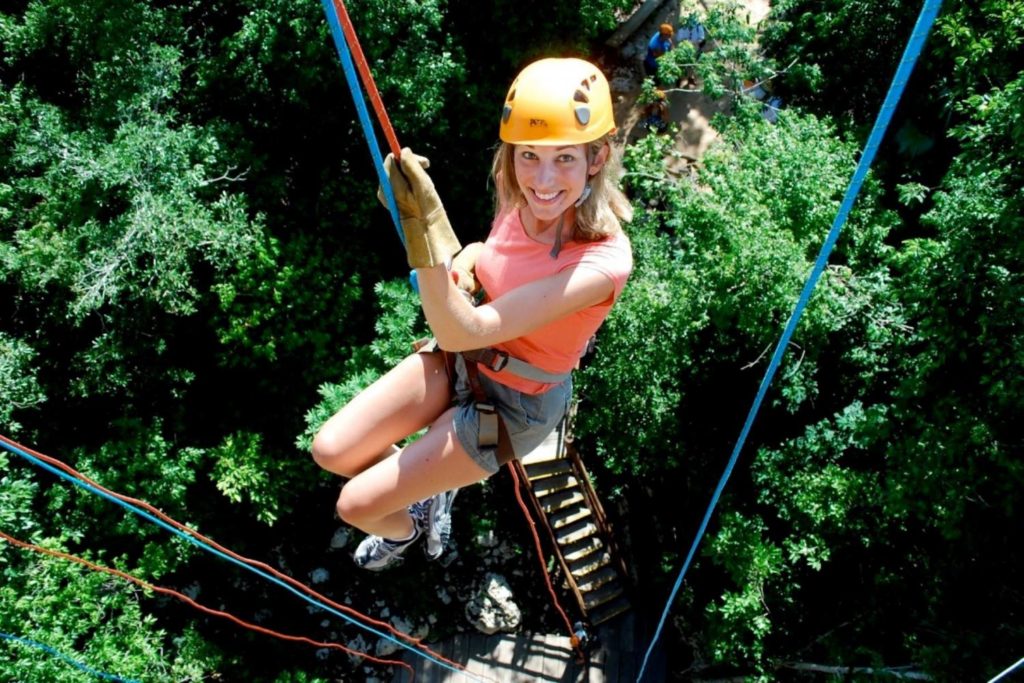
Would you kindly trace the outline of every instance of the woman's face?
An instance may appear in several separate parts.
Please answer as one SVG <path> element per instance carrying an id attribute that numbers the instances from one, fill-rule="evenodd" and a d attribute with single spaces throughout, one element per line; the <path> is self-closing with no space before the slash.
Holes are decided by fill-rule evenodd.
<path id="1" fill-rule="evenodd" d="M 582 193 L 588 178 L 599 170 L 603 164 L 606 155 L 603 150 L 592 163 L 588 163 L 586 144 L 560 146 L 542 145 L 514 145 L 513 155 L 516 180 L 526 199 L 529 209 L 539 221 L 549 221 L 557 218 L 577 201 Z"/>

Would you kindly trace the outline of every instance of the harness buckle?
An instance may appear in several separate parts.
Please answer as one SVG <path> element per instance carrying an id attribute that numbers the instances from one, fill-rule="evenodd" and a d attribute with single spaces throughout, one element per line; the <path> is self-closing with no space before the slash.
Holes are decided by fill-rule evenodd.
<path id="1" fill-rule="evenodd" d="M 493 404 L 488 402 L 479 401 L 474 404 L 474 406 L 479 412 L 488 414 L 492 414 L 496 413 L 496 409 Z"/>
<path id="2" fill-rule="evenodd" d="M 500 372 L 508 365 L 510 356 L 507 352 L 502 351 L 491 348 L 487 348 L 482 350 L 480 363 L 481 361 L 487 368 L 495 372 Z"/>

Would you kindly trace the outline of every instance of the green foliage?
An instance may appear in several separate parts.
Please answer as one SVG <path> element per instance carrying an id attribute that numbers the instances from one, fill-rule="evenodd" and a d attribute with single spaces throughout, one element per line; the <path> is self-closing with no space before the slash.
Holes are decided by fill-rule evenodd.
<path id="1" fill-rule="evenodd" d="M 14 418 L 15 411 L 35 408 L 44 402 L 46 398 L 38 381 L 32 362 L 36 355 L 31 346 L 0 331 L 0 394 L 5 400 L 0 409 L 0 428 L 14 434 L 18 433 L 20 426 Z"/>
<path id="2" fill-rule="evenodd" d="M 232 503 L 248 502 L 253 506 L 255 518 L 271 526 L 283 512 L 290 512 L 292 507 L 289 494 L 301 489 L 297 484 L 311 484 L 310 477 L 301 475 L 310 471 L 305 465 L 305 461 L 298 463 L 288 454 L 268 453 L 260 434 L 239 433 L 227 436 L 222 443 L 210 451 L 215 463 L 211 475 L 217 487 Z"/>
<path id="3" fill-rule="evenodd" d="M 708 645 L 713 661 L 719 663 L 752 662 L 759 673 L 764 674 L 765 637 L 772 632 L 771 612 L 766 599 L 767 585 L 780 586 L 784 591 L 786 575 L 782 549 L 765 538 L 767 529 L 758 518 L 748 519 L 734 512 L 723 516 L 722 527 L 708 547 L 707 554 L 722 561 L 738 589 L 725 591 L 720 599 L 708 605 L 706 609 L 709 620 Z"/>
<path id="4" fill-rule="evenodd" d="M 296 442 L 298 449 L 308 452 L 314 436 L 324 422 L 357 394 L 395 365 L 413 350 L 412 343 L 430 334 L 426 330 L 417 296 L 406 281 L 395 280 L 378 283 L 374 288 L 381 311 L 375 324 L 376 338 L 367 346 L 357 350 L 346 365 L 342 383 L 326 383 L 321 385 L 318 390 L 322 400 L 306 414 L 306 429 Z"/>
<path id="5" fill-rule="evenodd" d="M 31 554 L 2 543 L 0 553 L 4 581 L 0 588 L 0 631 L 42 643 L 94 669 L 138 680 L 171 681 L 204 677 L 218 671 L 219 655 L 190 628 L 173 637 L 158 627 L 154 618 L 143 613 L 139 598 L 150 597 L 141 594 L 128 582 L 95 572 L 66 560 Z M 17 672 L 18 680 L 36 680 L 78 682 L 87 678 L 82 672 L 50 653 L 6 641 L 0 647 L 0 671 Z M 60 551 L 60 543 L 52 539 L 36 541 L 42 547 Z"/>
<path id="6" fill-rule="evenodd" d="M 95 669 L 141 680 L 167 681 L 204 676 L 218 671 L 220 655 L 189 627 L 175 636 L 158 627 L 154 617 L 143 612 L 142 598 L 149 598 L 127 582 L 86 568 L 78 564 L 15 547 L 0 540 L 0 631 L 42 643 Z M 0 529 L 16 538 L 56 551 L 69 552 L 68 544 L 81 541 L 83 526 L 62 515 L 60 535 L 51 537 L 35 513 L 41 488 L 28 468 L 17 465 L 7 453 L 0 454 Z M 7 641 L 0 645 L 0 673 L 17 672 L 17 680 L 84 681 L 83 674 L 52 654 Z M 110 559 L 87 552 L 79 554 L 92 561 L 139 575 L 145 571 L 120 558 Z M 103 533 L 90 535 L 88 545 L 102 543 Z"/>

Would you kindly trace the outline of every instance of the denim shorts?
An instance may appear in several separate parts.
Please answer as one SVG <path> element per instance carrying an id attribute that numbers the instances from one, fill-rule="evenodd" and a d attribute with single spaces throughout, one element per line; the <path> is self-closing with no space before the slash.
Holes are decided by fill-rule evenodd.
<path id="1" fill-rule="evenodd" d="M 572 382 L 571 377 L 541 394 L 526 394 L 495 381 L 482 373 L 478 373 L 481 387 L 498 412 L 508 433 L 514 455 L 518 459 L 533 451 L 556 428 L 567 412 L 572 392 Z M 454 429 L 461 444 L 477 464 L 484 468 L 490 476 L 499 470 L 496 447 L 479 445 L 479 418 L 472 389 L 468 379 L 464 358 L 457 354 L 456 364 L 455 401 L 457 408 L 454 418 Z"/>

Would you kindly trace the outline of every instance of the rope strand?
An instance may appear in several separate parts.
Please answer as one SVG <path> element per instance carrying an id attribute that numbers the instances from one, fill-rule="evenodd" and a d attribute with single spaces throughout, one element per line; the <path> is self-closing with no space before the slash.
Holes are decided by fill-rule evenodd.
<path id="1" fill-rule="evenodd" d="M 227 612 L 207 607 L 175 590 L 151 584 L 144 580 L 122 571 L 97 564 L 83 558 L 59 551 L 44 548 L 15 538 L 0 529 L 0 538 L 17 547 L 71 562 L 84 566 L 90 570 L 118 577 L 148 590 L 175 598 L 206 614 L 226 619 L 246 629 L 286 641 L 301 642 L 320 648 L 338 649 L 346 653 L 380 664 L 404 667 L 413 676 L 413 668 L 403 661 L 383 659 L 348 647 L 337 643 L 316 641 L 303 636 L 297 636 L 281 633 L 243 620 Z"/>
<path id="2" fill-rule="evenodd" d="M 49 646 L 34 640 L 6 633 L 0 632 L 0 639 L 18 643 L 47 653 L 61 659 L 76 668 L 91 675 L 118 683 L 141 683 L 133 679 L 127 679 L 95 670 L 90 667 Z"/>
<path id="3" fill-rule="evenodd" d="M 878 115 L 846 194 L 793 312 L 778 343 L 724 472 L 718 483 L 695 538 L 668 598 L 652 640 L 645 654 L 637 678 L 638 683 L 642 678 L 655 645 L 659 638 L 670 610 L 724 488 L 731 474 L 769 386 L 772 381 L 795 329 L 823 270 L 861 187 L 904 89 L 941 5 L 941 0 L 926 0 L 923 6 L 887 94 Z"/>
<path id="4" fill-rule="evenodd" d="M 399 631 L 385 622 L 373 619 L 353 609 L 330 600 L 310 588 L 265 564 L 239 555 L 219 545 L 186 526 L 174 520 L 147 503 L 106 489 L 59 460 L 25 447 L 0 434 L 0 447 L 13 453 L 73 484 L 94 493 L 163 528 L 206 551 L 239 566 L 271 582 L 279 585 L 309 603 L 359 627 L 454 672 L 468 675 L 460 665 L 442 656 L 423 645 L 421 641 Z M 361 619 L 393 634 L 406 642 L 356 620 Z"/>

